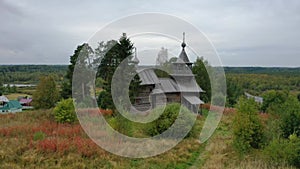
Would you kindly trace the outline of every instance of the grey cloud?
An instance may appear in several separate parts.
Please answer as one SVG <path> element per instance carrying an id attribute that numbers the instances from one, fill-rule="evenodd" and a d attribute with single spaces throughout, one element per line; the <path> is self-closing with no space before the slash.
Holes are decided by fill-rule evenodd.
<path id="1" fill-rule="evenodd" d="M 300 34 L 299 30 L 300 24 L 300 1 L 294 0 L 287 1 L 281 0 L 269 0 L 237 1 L 233 0 L 225 1 L 218 0 L 206 1 L 192 0 L 194 1 L 182 1 L 178 0 L 172 1 L 126 1 L 119 0 L 111 2 L 107 1 L 81 1 L 77 0 L 73 1 L 61 1 L 57 0 L 49 1 L 38 1 L 30 0 L 26 1 L 16 0 L 5 0 L 0 2 L 0 19 L 3 21 L 0 28 L 0 64 L 12 64 L 16 63 L 33 64 L 41 63 L 48 64 L 67 64 L 70 56 L 73 52 L 76 46 L 86 41 L 99 29 L 108 23 L 114 20 L 127 15 L 143 12 L 160 12 L 177 16 L 182 18 L 193 24 L 205 33 L 215 46 L 222 60 L 224 65 L 239 66 L 251 65 L 266 66 L 299 66 L 300 62 Z M 187 43 L 192 43 L 198 39 L 189 38 L 187 33 Z M 170 22 L 168 26 L 173 26 Z"/>

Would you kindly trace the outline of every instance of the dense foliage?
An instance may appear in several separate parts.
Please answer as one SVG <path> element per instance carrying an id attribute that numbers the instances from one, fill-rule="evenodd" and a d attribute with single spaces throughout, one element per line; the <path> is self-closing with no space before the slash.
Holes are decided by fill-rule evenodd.
<path id="1" fill-rule="evenodd" d="M 57 80 L 61 79 L 64 75 L 67 69 L 67 66 L 63 65 L 0 65 L 0 82 L 3 81 L 1 82 L 9 84 L 22 83 L 36 83 L 38 82 L 40 77 L 43 76 L 47 75 L 52 74 L 56 80 Z"/>
<path id="2" fill-rule="evenodd" d="M 227 98 L 226 106 L 231 107 L 232 107 L 237 103 L 239 96 L 240 98 L 243 94 L 244 96 L 244 89 L 240 86 L 242 85 L 238 83 L 237 84 L 235 80 L 227 76 L 226 81 L 227 91 L 227 95 L 226 100 Z"/>
<path id="3" fill-rule="evenodd" d="M 264 152 L 265 159 L 266 157 L 268 161 L 273 164 L 278 165 L 285 163 L 295 166 L 299 168 L 300 166 L 300 138 L 297 138 L 297 136 L 293 136 L 293 135 L 288 139 L 275 139 L 271 141 L 269 145 L 265 148 L 263 154 Z"/>
<path id="4" fill-rule="evenodd" d="M 74 123 L 77 119 L 76 112 L 75 114 L 75 109 L 73 103 L 73 101 L 70 97 L 69 99 L 63 100 L 59 102 L 58 103 L 54 109 L 54 116 L 56 121 L 60 123 Z"/>
<path id="5" fill-rule="evenodd" d="M 198 84 L 205 92 L 200 95 L 201 99 L 205 102 L 210 102 L 211 98 L 211 86 L 209 77 L 208 72 L 206 69 L 211 69 L 211 67 L 207 61 L 202 57 L 200 58 L 198 57 L 195 62 L 192 68 L 192 71 L 195 76 L 195 78 Z"/>
<path id="6" fill-rule="evenodd" d="M 280 127 L 282 131 L 283 137 L 287 138 L 291 135 L 294 134 L 299 137 L 300 137 L 300 102 L 294 97 L 290 96 L 282 105 L 282 106 L 280 109 L 281 113 L 279 114 L 281 123 L 280 122 Z"/>
<path id="7" fill-rule="evenodd" d="M 285 75 L 292 76 L 296 75 L 299 76 L 300 70 L 300 68 L 293 68 L 275 67 L 224 67 L 225 72 L 229 74 L 261 74 L 278 75 Z"/>
<path id="8" fill-rule="evenodd" d="M 131 102 L 136 95 L 137 97 L 140 82 L 141 82 L 138 76 L 134 76 L 133 80 L 129 79 L 132 75 L 136 73 L 135 66 L 131 63 L 133 51 L 134 48 L 132 43 L 129 38 L 128 39 L 125 34 L 117 41 L 111 40 L 105 43 L 101 42 L 98 47 L 95 51 L 97 58 L 95 62 L 100 64 L 98 68 L 97 77 L 103 79 L 103 87 L 104 91 L 99 94 L 98 101 L 100 108 L 112 108 L 114 107 L 111 94 L 111 89 L 112 79 L 114 74 L 117 69 L 121 69 L 123 73 L 122 76 L 117 76 L 115 73 L 115 78 L 118 79 L 118 82 L 122 82 L 122 84 L 126 84 L 126 82 L 130 83 L 129 89 L 125 89 L 121 87 L 116 89 L 119 91 L 114 91 L 120 96 L 119 100 L 127 100 L 121 97 L 125 96 L 125 93 L 129 93 L 129 95 Z M 121 63 L 122 63 L 122 67 L 119 67 Z M 128 105 L 125 102 L 124 106 Z"/>
<path id="9" fill-rule="evenodd" d="M 77 99 L 79 99 L 82 101 L 83 97 L 88 96 L 90 93 L 91 87 L 87 84 L 90 82 L 86 81 L 90 79 L 86 76 L 92 76 L 92 75 L 91 71 L 89 71 L 92 66 L 91 64 L 93 57 L 92 59 L 92 54 L 94 53 L 91 47 L 86 43 L 83 44 L 78 46 L 77 47 L 77 48 L 72 56 L 70 56 L 70 64 L 68 67 L 66 75 L 66 81 L 63 82 L 62 89 L 61 93 L 62 97 L 66 99 L 71 97 L 72 93 L 72 85 L 74 85 L 73 87 L 82 89 L 75 92 L 72 94 L 75 94 Z M 73 84 L 73 75 L 74 71 L 76 65 L 80 73 L 77 74 L 78 78 L 76 82 L 76 83 Z"/>
<path id="10" fill-rule="evenodd" d="M 114 109 L 113 102 L 111 98 L 111 94 L 105 90 L 104 90 L 100 92 L 98 96 L 97 102 L 99 106 L 103 109 Z"/>
<path id="11" fill-rule="evenodd" d="M 33 101 L 33 103 L 35 108 L 40 109 L 48 109 L 54 107 L 56 103 L 59 99 L 60 97 L 58 89 L 55 81 L 53 77 L 52 76 L 49 76 L 45 77 L 41 77 L 39 83 L 33 96 L 34 103 Z"/>
<path id="12" fill-rule="evenodd" d="M 267 112 L 273 114 L 279 114 L 284 112 L 279 112 L 283 109 L 280 109 L 280 108 L 285 101 L 287 100 L 288 96 L 288 92 L 282 91 L 269 90 L 269 91 L 263 93 L 262 95 L 263 99 L 263 103 L 261 107 L 261 109 L 263 112 Z"/>
<path id="13" fill-rule="evenodd" d="M 299 91 L 300 89 L 300 73 L 298 74 L 292 75 L 262 74 L 248 74 L 234 73 L 230 73 L 226 72 L 227 79 L 234 81 L 237 85 L 241 86 L 244 90 L 254 95 L 260 95 L 264 92 L 270 90 L 282 90 Z"/>
<path id="14" fill-rule="evenodd" d="M 8 84 L 5 86 L 3 85 L 1 81 L 0 82 L 0 96 L 3 95 L 9 94 L 12 93 L 16 93 L 18 91 L 16 86 L 15 85 L 11 86 L 12 85 Z"/>
<path id="15" fill-rule="evenodd" d="M 235 147 L 239 152 L 244 153 L 245 153 L 252 149 L 257 149 L 261 147 L 263 143 L 264 137 L 263 127 L 261 122 L 258 116 L 258 109 L 257 105 L 253 99 L 249 99 L 249 100 L 242 97 L 243 98 L 240 98 L 236 106 L 237 110 L 237 112 L 233 125 L 234 138 L 233 143 Z"/>
<path id="16" fill-rule="evenodd" d="M 194 114 L 192 114 L 189 110 L 184 107 L 182 107 L 182 111 L 181 113 L 185 115 L 183 116 L 179 116 L 179 110 L 181 109 L 181 105 L 177 103 L 172 103 L 174 104 L 168 104 L 163 110 L 163 107 L 159 107 L 155 109 L 152 113 L 157 113 L 163 111 L 163 112 L 159 117 L 157 120 L 155 120 L 147 125 L 147 134 L 151 136 L 154 136 L 162 133 L 168 129 L 173 125 L 176 119 L 177 121 L 177 127 L 179 128 L 173 128 L 176 130 L 168 137 L 176 137 L 181 135 L 183 133 L 178 133 L 190 128 L 193 123 L 193 118 Z M 188 136 L 186 137 L 193 136 L 194 133 L 190 132 L 186 135 Z"/>

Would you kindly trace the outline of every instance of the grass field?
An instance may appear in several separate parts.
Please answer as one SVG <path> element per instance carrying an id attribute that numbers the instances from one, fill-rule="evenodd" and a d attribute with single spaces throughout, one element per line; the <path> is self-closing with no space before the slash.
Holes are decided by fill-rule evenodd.
<path id="1" fill-rule="evenodd" d="M 32 97 L 32 96 L 25 93 L 10 93 L 12 94 L 4 95 L 10 100 L 18 100 L 16 99 L 20 96 L 25 96 Z"/>
<path id="2" fill-rule="evenodd" d="M 231 146 L 232 138 L 231 126 L 234 113 L 224 115 L 220 124 L 213 136 L 205 144 L 200 144 L 196 138 L 186 138 L 171 150 L 160 155 L 154 157 L 142 159 L 132 159 L 117 156 L 105 151 L 97 146 L 83 131 L 79 124 L 58 124 L 53 119 L 52 110 L 38 111 L 30 111 L 14 114 L 0 115 L 0 168 L 8 169 L 15 168 L 67 168 L 115 168 L 126 169 L 131 168 L 146 169 L 150 168 L 154 169 L 173 168 L 181 169 L 186 168 L 203 168 L 207 169 L 240 168 L 260 168 L 264 169 L 271 168 L 275 168 L 275 166 L 271 166 L 259 159 L 255 152 L 241 159 Z M 196 124 L 200 128 L 206 118 L 202 117 L 197 119 Z M 289 168 L 287 167 L 276 166 L 280 168 Z"/>
<path id="3" fill-rule="evenodd" d="M 70 125 L 64 124 L 58 124 L 52 120 L 51 110 L 46 110 L 44 111 L 29 111 L 16 114 L 0 115 L 0 121 L 1 125 L 0 132 L 0 168 L 177 168 L 186 168 L 194 163 L 200 153 L 203 149 L 203 145 L 199 144 L 196 139 L 187 139 L 183 141 L 173 149 L 165 153 L 155 157 L 144 159 L 130 159 L 117 156 L 105 151 L 100 148 L 88 138 L 81 128 L 80 124 L 74 124 Z M 39 132 L 45 133 L 43 137 L 39 139 L 34 139 Z"/>

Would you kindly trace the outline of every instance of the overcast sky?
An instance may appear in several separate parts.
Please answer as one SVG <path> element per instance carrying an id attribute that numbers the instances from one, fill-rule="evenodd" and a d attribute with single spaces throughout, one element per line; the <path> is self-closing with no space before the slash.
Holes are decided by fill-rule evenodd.
<path id="1" fill-rule="evenodd" d="M 0 17 L 1 21 L 0 32 L 0 64 L 69 64 L 69 59 L 77 45 L 87 41 L 90 37 L 102 27 L 118 18 L 133 14 L 145 12 L 156 12 L 173 15 L 182 18 L 195 26 L 207 35 L 217 50 L 223 64 L 227 66 L 300 66 L 300 1 L 296 0 L 256 0 L 248 1 L 238 0 L 214 1 L 216 0 L 202 1 L 196 0 L 192 1 L 172 0 L 168 1 L 158 0 L 145 1 L 139 0 L 126 1 L 122 0 L 109 1 L 55 0 L 48 1 L 44 0 L 0 0 Z"/>

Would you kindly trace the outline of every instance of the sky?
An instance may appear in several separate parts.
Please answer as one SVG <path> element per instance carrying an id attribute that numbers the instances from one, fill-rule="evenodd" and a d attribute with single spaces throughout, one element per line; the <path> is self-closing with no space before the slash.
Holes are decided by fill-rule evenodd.
<path id="1" fill-rule="evenodd" d="M 150 1 L 136 0 L 113 0 L 115 1 L 88 0 L 84 1 L 80 0 L 53 0 L 49 1 L 43 0 L 0 0 L 0 17 L 1 21 L 0 32 L 0 64 L 68 64 L 70 55 L 72 55 L 77 46 L 85 42 L 99 30 L 109 23 L 118 19 L 129 15 L 147 12 L 152 12 L 172 15 L 180 18 L 192 24 L 198 29 L 202 31 L 214 46 L 224 66 L 246 66 L 289 67 L 300 67 L 300 1 L 296 0 L 254 0 L 250 1 L 242 0 L 212 0 L 208 1 L 194 0 L 187 1 L 177 0 L 154 0 Z"/>

